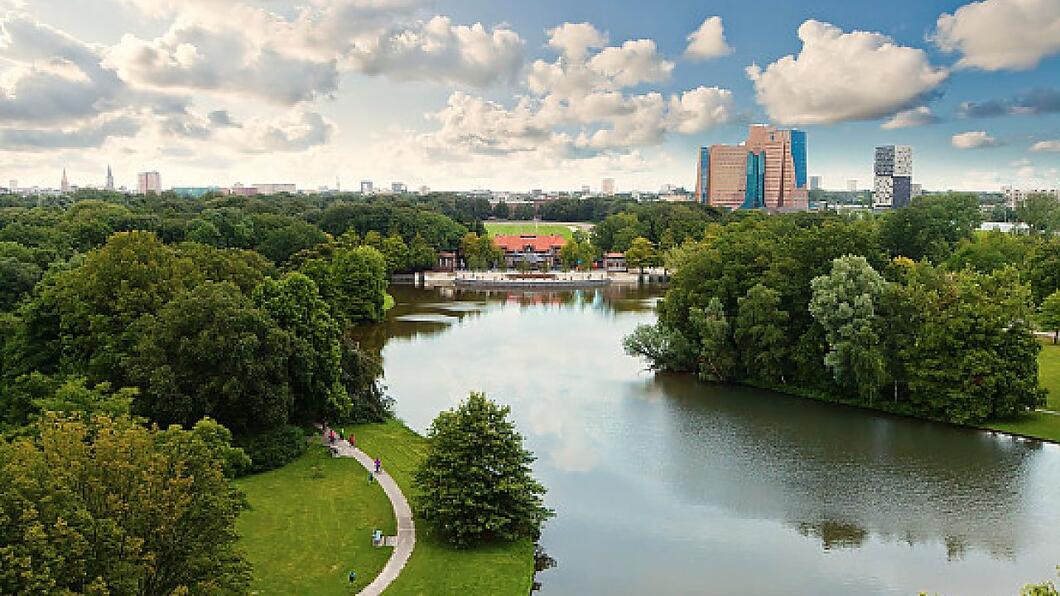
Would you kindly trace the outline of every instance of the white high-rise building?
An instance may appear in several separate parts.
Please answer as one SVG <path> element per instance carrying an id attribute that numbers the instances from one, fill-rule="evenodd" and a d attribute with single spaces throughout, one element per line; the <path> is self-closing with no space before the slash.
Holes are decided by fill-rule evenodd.
<path id="1" fill-rule="evenodd" d="M 903 145 L 889 145 L 875 147 L 874 171 L 873 206 L 878 209 L 899 208 L 909 204 L 912 194 L 912 147 Z"/>
<path id="2" fill-rule="evenodd" d="M 362 180 L 360 184 L 360 192 L 363 194 L 372 194 L 374 189 L 373 186 L 373 182 L 370 180 Z"/>
<path id="3" fill-rule="evenodd" d="M 852 192 L 856 192 L 858 189 L 858 179 L 847 179 L 847 191 Z"/>
<path id="4" fill-rule="evenodd" d="M 105 190 L 113 191 L 115 189 L 114 180 L 111 168 L 108 163 L 105 184 Z"/>
<path id="5" fill-rule="evenodd" d="M 407 185 L 402 182 L 392 182 L 391 187 L 392 192 L 397 193 L 407 193 Z"/>
<path id="6" fill-rule="evenodd" d="M 142 172 L 138 174 L 138 194 L 161 193 L 162 189 L 160 175 L 158 171 L 151 171 L 147 172 Z"/>
<path id="7" fill-rule="evenodd" d="M 612 178 L 604 178 L 602 181 L 601 194 L 605 196 L 614 196 L 615 192 L 615 180 Z"/>
<path id="8" fill-rule="evenodd" d="M 65 168 L 63 168 L 62 172 L 60 188 L 61 192 L 66 193 L 71 192 L 71 186 L 70 186 Z"/>

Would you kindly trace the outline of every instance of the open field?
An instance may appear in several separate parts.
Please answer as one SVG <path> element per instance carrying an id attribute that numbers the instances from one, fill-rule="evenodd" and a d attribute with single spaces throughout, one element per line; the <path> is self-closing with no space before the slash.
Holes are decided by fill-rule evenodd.
<path id="1" fill-rule="evenodd" d="M 572 235 L 572 231 L 568 225 L 552 223 L 527 221 L 528 222 L 484 222 L 487 233 L 491 235 L 519 235 L 523 234 L 546 235 L 560 235 L 569 239 Z"/>
<path id="2" fill-rule="evenodd" d="M 989 423 L 987 427 L 993 429 L 1060 442 L 1060 415 L 1039 412 L 1035 412 L 1013 420 L 997 421 Z M 1048 392 L 1046 409 L 1056 412 L 1060 412 L 1060 347 L 1050 343 L 1044 345 L 1039 357 L 1039 378 L 1042 386 L 1046 388 Z"/>
<path id="3" fill-rule="evenodd" d="M 378 527 L 390 536 L 396 529 L 392 508 L 379 484 L 367 485 L 365 470 L 352 458 L 332 458 L 323 448 L 314 446 L 302 457 L 282 468 L 237 480 L 237 485 L 246 493 L 252 509 L 243 513 L 236 525 L 241 536 L 240 547 L 245 550 L 254 567 L 251 592 L 255 594 L 350 594 L 366 586 L 380 571 L 391 554 L 392 548 L 375 548 L 370 545 L 372 531 Z M 348 581 L 349 570 L 357 571 L 357 582 L 351 585 Z"/>
<path id="4" fill-rule="evenodd" d="M 417 541 L 409 562 L 398 578 L 386 592 L 387 596 L 409 595 L 478 594 L 523 596 L 529 592 L 533 571 L 533 544 L 529 541 L 493 545 L 466 550 L 452 548 L 430 537 L 422 524 L 417 524 Z M 411 501 L 413 497 L 411 486 L 413 472 L 426 453 L 427 441 L 395 419 L 382 424 L 361 425 L 354 428 L 358 446 L 371 456 L 381 458 L 385 473 L 391 474 Z"/>

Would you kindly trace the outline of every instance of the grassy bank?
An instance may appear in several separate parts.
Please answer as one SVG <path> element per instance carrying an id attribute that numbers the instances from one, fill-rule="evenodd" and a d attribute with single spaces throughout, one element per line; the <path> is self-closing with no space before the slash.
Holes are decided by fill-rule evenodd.
<path id="1" fill-rule="evenodd" d="M 566 238 L 572 238 L 572 231 L 567 226 L 563 225 L 548 223 L 527 222 L 523 223 L 495 223 L 485 222 L 484 226 L 488 234 L 493 235 L 519 235 L 523 234 L 546 235 L 560 235 Z"/>
<path id="2" fill-rule="evenodd" d="M 1056 442 L 1060 442 L 1060 415 L 1037 412 L 1019 417 L 1018 419 L 994 421 L 985 426 L 989 428 L 1022 435 L 1046 439 Z M 1056 412 L 1060 412 L 1060 346 L 1054 345 L 1050 342 L 1044 345 L 1039 357 L 1039 377 L 1041 385 L 1048 391 L 1046 409 Z"/>
<path id="3" fill-rule="evenodd" d="M 386 596 L 453 594 L 479 594 L 523 596 L 529 592 L 533 571 L 533 544 L 528 541 L 495 545 L 467 550 L 455 549 L 431 538 L 422 524 L 417 524 L 417 543 L 409 562 L 399 577 L 386 592 Z M 391 474 L 408 497 L 412 499 L 411 481 L 414 471 L 426 453 L 427 441 L 396 420 L 381 424 L 362 425 L 354 428 L 358 446 L 370 455 L 381 459 L 385 473 Z"/>
<path id="4" fill-rule="evenodd" d="M 251 591 L 257 594 L 349 594 L 360 590 L 378 574 L 389 557 L 392 549 L 371 547 L 371 531 L 378 528 L 389 534 L 395 533 L 395 521 L 390 503 L 378 484 L 367 485 L 365 470 L 353 459 L 333 458 L 322 448 L 314 447 L 299 459 L 280 469 L 240 479 L 236 483 L 246 493 L 252 508 L 240 517 L 237 528 L 242 537 L 240 547 L 245 550 L 254 567 Z M 349 570 L 357 571 L 358 581 L 351 585 L 348 581 Z"/>

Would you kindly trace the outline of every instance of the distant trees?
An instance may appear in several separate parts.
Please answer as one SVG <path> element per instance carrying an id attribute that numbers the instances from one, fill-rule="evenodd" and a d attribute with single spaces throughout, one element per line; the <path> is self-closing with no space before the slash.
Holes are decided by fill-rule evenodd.
<path id="1" fill-rule="evenodd" d="M 587 269 L 591 268 L 594 258 L 594 250 L 591 244 L 581 234 L 568 240 L 561 249 L 559 256 L 565 270 L 580 269 Z"/>
<path id="2" fill-rule="evenodd" d="M 1054 335 L 1052 343 L 1057 344 L 1060 339 L 1060 290 L 1050 295 L 1044 300 L 1039 308 L 1038 322 L 1042 329 L 1052 331 Z"/>
<path id="3" fill-rule="evenodd" d="M 625 252 L 625 260 L 628 267 L 638 269 L 643 274 L 645 268 L 655 266 L 661 264 L 662 260 L 651 241 L 643 237 L 638 237 L 632 240 Z"/>
<path id="4" fill-rule="evenodd" d="M 759 283 L 750 289 L 744 297 L 739 298 L 739 305 L 733 333 L 735 342 L 742 359 L 741 364 L 749 377 L 769 382 L 784 381 L 789 355 L 788 313 L 781 309 L 780 293 Z"/>
<path id="5" fill-rule="evenodd" d="M 428 431 L 429 446 L 426 458 L 415 474 L 414 482 L 417 492 L 414 501 L 418 517 L 443 539 L 459 547 L 467 547 L 493 540 L 537 539 L 541 524 L 554 513 L 543 505 L 544 487 L 533 478 L 530 465 L 536 458 L 523 447 L 523 439 L 509 418 L 510 408 L 490 402 L 482 393 L 473 393 L 456 408 L 439 414 Z"/>
<path id="6" fill-rule="evenodd" d="M 934 263 L 940 263 L 961 239 L 969 238 L 981 222 L 981 218 L 976 195 L 955 193 L 946 195 L 917 196 L 908 207 L 892 211 L 882 218 L 879 234 L 881 243 L 891 256 L 904 256 L 917 261 L 926 259 Z"/>
<path id="7" fill-rule="evenodd" d="M 249 580 L 250 566 L 237 548 L 236 518 L 247 505 L 244 496 L 228 481 L 236 468 L 250 464 L 245 455 L 229 446 L 231 434 L 215 422 L 203 419 L 188 431 L 175 426 L 165 430 L 149 429 L 126 416 L 85 418 L 48 417 L 34 424 L 32 437 L 0 441 L 0 563 L 0 591 L 7 593 L 131 593 L 149 594 L 243 592 Z"/>
<path id="8" fill-rule="evenodd" d="M 1033 234 L 1038 234 L 1060 231 L 1060 200 L 1050 195 L 1042 193 L 1030 193 L 1016 208 L 1016 216 L 1019 221 L 1027 224 Z"/>
<path id="9" fill-rule="evenodd" d="M 468 232 L 461 241 L 461 251 L 467 268 L 474 270 L 486 270 L 504 263 L 504 251 L 498 247 L 493 238 L 487 235 L 480 236 L 473 232 Z"/>

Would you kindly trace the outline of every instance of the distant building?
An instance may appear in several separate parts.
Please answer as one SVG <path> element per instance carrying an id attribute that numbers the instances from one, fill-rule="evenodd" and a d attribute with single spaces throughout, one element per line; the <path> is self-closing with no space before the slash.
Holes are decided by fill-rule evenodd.
<path id="1" fill-rule="evenodd" d="M 620 252 L 609 252 L 603 255 L 603 265 L 605 270 L 609 272 L 623 272 L 627 271 L 627 265 L 624 257 L 624 253 Z"/>
<path id="2" fill-rule="evenodd" d="M 852 192 L 856 192 L 858 189 L 858 179 L 847 179 L 847 191 Z"/>
<path id="3" fill-rule="evenodd" d="M 285 193 L 289 193 L 293 194 L 297 192 L 296 184 L 290 183 L 257 183 L 252 186 L 257 190 L 257 194 L 264 195 L 269 195 Z"/>
<path id="4" fill-rule="evenodd" d="M 921 184 L 913 183 L 911 186 L 911 197 L 917 197 L 923 195 L 923 189 Z"/>
<path id="5" fill-rule="evenodd" d="M 200 198 L 204 196 L 208 193 L 221 190 L 220 188 L 215 186 L 208 187 L 173 187 L 171 190 L 180 197 Z"/>
<path id="6" fill-rule="evenodd" d="M 64 167 L 62 171 L 60 189 L 62 193 L 69 193 L 71 190 L 71 186 L 70 186 L 65 168 Z"/>
<path id="7" fill-rule="evenodd" d="M 567 241 L 563 236 L 557 235 L 540 236 L 536 235 L 494 235 L 494 241 L 504 252 L 505 264 L 507 268 L 516 268 L 520 262 L 525 262 L 535 269 L 544 263 L 551 269 L 560 263 L 559 252 Z"/>
<path id="8" fill-rule="evenodd" d="M 158 171 L 150 171 L 148 172 L 142 172 L 138 174 L 138 194 L 144 195 L 152 192 L 155 193 L 161 193 L 162 189 L 160 175 Z"/>
<path id="9" fill-rule="evenodd" d="M 900 208 L 908 205 L 912 195 L 912 147 L 905 145 L 888 145 L 875 147 L 874 168 L 873 207 L 879 209 Z"/>
<path id="10" fill-rule="evenodd" d="M 405 183 L 401 182 L 393 182 L 391 185 L 392 192 L 397 193 L 407 193 L 407 187 Z"/>
<path id="11" fill-rule="evenodd" d="M 104 188 L 109 191 L 115 190 L 114 179 L 112 172 L 111 167 L 108 163 L 107 169 Z"/>
<path id="12" fill-rule="evenodd" d="M 363 194 L 373 194 L 373 182 L 370 180 L 362 180 L 360 184 L 360 192 Z"/>
<path id="13" fill-rule="evenodd" d="M 589 185 L 582 185 L 581 190 L 581 194 L 586 195 L 590 194 L 591 193 L 591 189 Z"/>
<path id="14" fill-rule="evenodd" d="M 1049 189 L 1029 189 L 1025 190 L 1011 186 L 1003 186 L 1001 190 L 1004 197 L 1006 206 L 1012 209 L 1014 209 L 1024 202 L 1028 195 L 1035 194 L 1044 194 L 1060 200 L 1060 189 L 1055 188 Z"/>
<path id="15" fill-rule="evenodd" d="M 714 145 L 700 148 L 697 169 L 695 197 L 700 201 L 714 206 L 730 208 L 764 208 L 774 210 L 805 210 L 808 206 L 806 149 L 806 132 L 795 129 L 781 129 L 768 125 L 750 125 L 747 140 L 737 145 Z"/>
<path id="16" fill-rule="evenodd" d="M 612 178 L 603 178 L 601 186 L 601 194 L 605 196 L 615 196 L 615 180 Z"/>
<path id="17" fill-rule="evenodd" d="M 821 186 L 821 176 L 809 176 L 809 190 L 820 190 Z"/>
<path id="18" fill-rule="evenodd" d="M 16 179 L 11 179 L 9 183 L 9 190 L 13 193 L 17 191 L 19 187 L 18 186 L 18 180 Z"/>
<path id="19" fill-rule="evenodd" d="M 246 186 L 238 182 L 224 191 L 225 194 L 237 196 L 256 196 L 259 192 L 256 186 Z"/>

